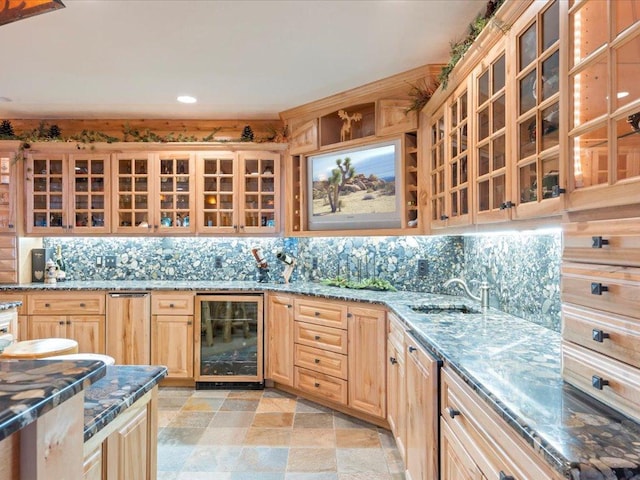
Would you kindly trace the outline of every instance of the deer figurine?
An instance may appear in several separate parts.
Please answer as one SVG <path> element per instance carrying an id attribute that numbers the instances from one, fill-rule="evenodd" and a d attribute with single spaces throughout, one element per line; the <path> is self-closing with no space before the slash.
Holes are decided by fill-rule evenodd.
<path id="1" fill-rule="evenodd" d="M 351 123 L 352 121 L 356 122 L 362 120 L 362 113 L 356 113 L 350 116 L 345 110 L 338 110 L 338 116 L 344 121 L 340 133 L 341 143 L 347 140 L 351 140 L 352 136 L 351 129 Z"/>

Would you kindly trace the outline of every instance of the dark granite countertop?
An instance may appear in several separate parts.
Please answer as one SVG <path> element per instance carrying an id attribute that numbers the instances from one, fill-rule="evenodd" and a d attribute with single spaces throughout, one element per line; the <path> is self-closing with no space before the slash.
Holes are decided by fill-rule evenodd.
<path id="1" fill-rule="evenodd" d="M 86 441 L 93 436 L 157 384 L 167 373 L 166 367 L 160 366 L 106 366 L 106 375 L 88 388 L 85 394 L 85 416 L 84 439 Z"/>
<path id="2" fill-rule="evenodd" d="M 0 311 L 3 311 L 19 307 L 22 305 L 22 301 L 3 301 L 1 302 L 0 303 Z"/>
<path id="3" fill-rule="evenodd" d="M 106 368 L 103 362 L 91 360 L 74 361 L 44 360 L 0 360 L 0 440 L 4 439 L 83 390 L 87 390 L 90 385 L 106 374 Z"/>
<path id="4" fill-rule="evenodd" d="M 564 382 L 561 377 L 560 335 L 543 327 L 492 309 L 483 314 L 419 314 L 410 309 L 411 305 L 478 306 L 466 298 L 415 292 L 385 292 L 343 289 L 312 283 L 283 284 L 248 282 L 101 281 L 97 282 L 66 282 L 53 285 L 20 285 L 6 286 L 1 290 L 44 290 L 169 291 L 188 290 L 205 293 L 215 291 L 273 291 L 384 305 L 397 314 L 417 340 L 436 357 L 440 358 L 483 398 L 487 405 L 494 410 L 556 470 L 567 478 L 596 480 L 628 479 L 640 474 L 640 426 Z"/>

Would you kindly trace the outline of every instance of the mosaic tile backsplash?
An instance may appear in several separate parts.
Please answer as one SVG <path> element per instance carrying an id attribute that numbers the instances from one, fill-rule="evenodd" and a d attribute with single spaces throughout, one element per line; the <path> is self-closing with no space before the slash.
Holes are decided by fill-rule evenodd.
<path id="1" fill-rule="evenodd" d="M 44 238 L 44 247 L 60 245 L 67 265 L 67 278 L 75 280 L 257 280 L 257 271 L 251 250 L 258 247 L 269 266 L 271 281 L 282 282 L 285 264 L 276 259 L 276 253 L 283 251 L 296 258 L 296 267 L 290 281 L 313 281 L 340 276 L 355 280 L 375 277 L 387 280 L 400 290 L 463 294 L 455 285 L 445 291 L 441 285 L 450 277 L 466 278 L 472 291 L 476 291 L 478 282 L 486 279 L 491 286 L 491 305 L 505 311 L 556 331 L 560 331 L 560 272 L 561 234 L 555 231 L 542 234 L 519 233 L 499 235 L 443 236 L 277 238 L 170 238 L 166 237 L 58 238 Z M 96 266 L 96 258 L 114 254 L 117 258 L 117 267 Z M 425 276 L 418 276 L 418 259 L 426 260 L 427 267 Z"/>

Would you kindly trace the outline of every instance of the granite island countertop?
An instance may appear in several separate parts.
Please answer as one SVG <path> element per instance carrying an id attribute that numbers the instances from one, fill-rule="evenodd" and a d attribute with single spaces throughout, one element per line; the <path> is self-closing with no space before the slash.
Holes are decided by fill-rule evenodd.
<path id="1" fill-rule="evenodd" d="M 446 313 L 422 314 L 414 312 L 410 307 L 416 305 L 468 306 L 480 310 L 474 302 L 463 297 L 415 292 L 387 292 L 345 289 L 304 282 L 286 285 L 277 283 L 200 281 L 141 281 L 66 282 L 53 285 L 13 285 L 2 287 L 3 291 L 18 290 L 24 291 L 43 290 L 170 291 L 185 290 L 206 293 L 236 291 L 271 291 L 385 305 L 404 322 L 411 335 L 436 357 L 441 359 L 478 393 L 488 406 L 494 410 L 557 471 L 571 479 L 628 479 L 640 474 L 640 426 L 564 382 L 561 376 L 560 334 L 519 318 L 491 309 L 485 313 L 457 314 Z"/>
<path id="2" fill-rule="evenodd" d="M 22 301 L 1 301 L 0 304 L 0 311 L 4 311 L 19 307 L 22 305 Z"/>
<path id="3" fill-rule="evenodd" d="M 86 392 L 91 385 L 105 375 L 106 367 L 103 362 L 92 360 L 63 361 L 41 360 L 0 360 L 0 440 L 3 440 L 70 398 L 84 390 Z"/>

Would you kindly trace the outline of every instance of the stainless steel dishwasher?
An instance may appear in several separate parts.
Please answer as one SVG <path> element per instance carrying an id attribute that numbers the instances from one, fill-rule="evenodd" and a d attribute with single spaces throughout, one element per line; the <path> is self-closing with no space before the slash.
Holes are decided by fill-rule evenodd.
<path id="1" fill-rule="evenodd" d="M 112 292 L 107 295 L 106 314 L 106 353 L 114 358 L 117 365 L 149 365 L 151 358 L 150 332 L 151 320 L 150 292 Z"/>

